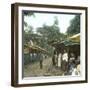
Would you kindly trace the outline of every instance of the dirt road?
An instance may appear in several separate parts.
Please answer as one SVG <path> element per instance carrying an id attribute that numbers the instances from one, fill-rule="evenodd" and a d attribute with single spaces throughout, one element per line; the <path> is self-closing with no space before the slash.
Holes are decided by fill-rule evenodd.
<path id="1" fill-rule="evenodd" d="M 43 67 L 44 68 L 40 69 L 40 62 L 36 62 L 31 64 L 25 65 L 24 70 L 24 77 L 29 77 L 42 76 L 60 76 L 64 73 L 63 72 L 60 68 L 52 66 L 52 58 L 49 57 L 49 58 L 43 60 Z"/>

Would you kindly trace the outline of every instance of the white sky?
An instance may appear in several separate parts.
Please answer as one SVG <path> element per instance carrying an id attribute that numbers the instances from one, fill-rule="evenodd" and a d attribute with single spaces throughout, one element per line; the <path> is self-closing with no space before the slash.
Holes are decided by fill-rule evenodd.
<path id="1" fill-rule="evenodd" d="M 75 16 L 76 15 L 66 14 L 56 14 L 42 13 L 35 13 L 34 12 L 35 16 L 34 18 L 32 14 L 32 16 L 26 16 L 24 17 L 24 21 L 28 23 L 29 26 L 30 24 L 33 28 L 34 33 L 35 32 L 37 27 L 42 27 L 43 24 L 49 25 L 53 25 L 55 18 L 53 17 L 57 17 L 58 21 L 59 21 L 59 25 L 58 25 L 60 29 L 61 34 L 62 33 L 65 33 L 66 32 L 68 27 L 70 24 L 70 20 L 72 20 Z"/>

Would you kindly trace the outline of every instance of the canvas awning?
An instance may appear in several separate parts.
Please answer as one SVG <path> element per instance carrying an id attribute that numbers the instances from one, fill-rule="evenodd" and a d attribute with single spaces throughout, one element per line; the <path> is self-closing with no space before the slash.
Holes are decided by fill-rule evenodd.
<path id="1" fill-rule="evenodd" d="M 80 42 L 80 33 L 74 35 L 70 37 L 69 36 L 69 40 L 73 41 L 74 42 Z"/>

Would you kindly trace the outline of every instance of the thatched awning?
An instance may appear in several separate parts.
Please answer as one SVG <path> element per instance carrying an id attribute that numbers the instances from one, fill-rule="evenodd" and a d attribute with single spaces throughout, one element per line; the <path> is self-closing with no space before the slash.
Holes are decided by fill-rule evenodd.
<path id="1" fill-rule="evenodd" d="M 44 49 L 37 45 L 29 45 L 25 44 L 24 53 L 27 53 L 32 52 L 30 53 L 37 52 L 48 53 L 47 50 Z"/>
<path id="2" fill-rule="evenodd" d="M 59 41 L 51 43 L 50 45 L 56 47 L 57 46 L 61 47 L 59 46 L 63 47 L 66 46 L 79 45 L 80 45 L 80 33 L 78 34 L 76 34 L 70 37 L 63 41 Z"/>

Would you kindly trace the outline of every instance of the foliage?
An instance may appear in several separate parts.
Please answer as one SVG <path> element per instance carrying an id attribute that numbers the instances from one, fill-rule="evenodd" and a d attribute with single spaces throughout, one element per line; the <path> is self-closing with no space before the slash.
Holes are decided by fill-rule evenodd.
<path id="1" fill-rule="evenodd" d="M 24 12 L 24 16 L 32 16 L 33 15 L 35 17 L 34 13 L 29 11 L 24 11 L 23 14 Z"/>
<path id="2" fill-rule="evenodd" d="M 54 25 L 48 26 L 50 25 L 43 24 L 43 26 L 42 27 L 38 27 L 37 29 L 37 33 L 41 34 L 48 42 L 53 41 L 61 40 L 60 39 L 60 31 L 58 25 L 58 20 L 55 16 L 55 20 L 53 24 Z"/>
<path id="3" fill-rule="evenodd" d="M 68 28 L 67 33 L 69 35 L 73 35 L 79 33 L 80 33 L 80 15 L 76 15 L 74 19 L 71 20 L 70 25 Z"/>
<path id="4" fill-rule="evenodd" d="M 32 36 L 29 35 L 33 33 L 33 27 L 31 26 L 27 26 L 27 27 L 24 31 L 24 43 L 26 43 L 30 41 L 30 37 Z"/>
<path id="5" fill-rule="evenodd" d="M 52 25 L 48 25 L 44 23 L 41 27 L 37 27 L 36 32 L 36 34 L 33 30 L 33 28 L 30 24 L 29 26 L 28 23 L 24 21 L 24 27 L 25 25 L 24 30 L 24 44 L 26 44 L 32 40 L 35 45 L 37 45 L 42 48 L 48 51 L 48 54 L 52 56 L 53 54 L 54 48 L 50 45 L 55 42 L 59 42 L 64 41 L 67 37 L 67 35 L 72 35 L 75 34 L 79 33 L 80 31 L 80 15 L 76 15 L 74 19 L 71 20 L 70 25 L 68 28 L 67 32 L 66 32 L 67 34 L 66 36 L 65 34 L 61 33 L 60 30 L 59 25 L 58 27 L 59 22 L 57 17 L 54 17 L 54 21 Z M 32 60 L 30 57 L 30 54 L 26 55 L 24 55 L 25 64 L 29 63 L 30 61 L 32 62 L 36 60 Z M 34 13 L 33 12 L 29 12 L 28 11 L 24 12 L 24 15 L 27 16 L 31 16 L 33 15 L 34 17 Z"/>
<path id="6" fill-rule="evenodd" d="M 49 51 L 50 55 L 52 55 L 53 51 L 53 47 L 49 44 L 55 43 L 53 42 L 63 41 L 61 40 L 65 39 L 66 36 L 62 33 L 60 32 L 60 28 L 58 26 L 58 22 L 59 24 L 57 17 L 55 17 L 55 19 L 53 23 L 53 25 L 49 25 L 43 24 L 43 26 L 42 27 L 38 27 L 37 29 L 37 33 L 41 35 L 42 37 L 39 39 L 40 41 L 39 45 Z"/>
<path id="7" fill-rule="evenodd" d="M 25 16 L 29 16 L 27 17 L 31 16 L 35 17 L 35 16 L 34 12 L 24 11 L 23 13 L 25 18 Z M 24 26 L 27 27 L 28 26 L 27 22 L 24 21 Z"/>

